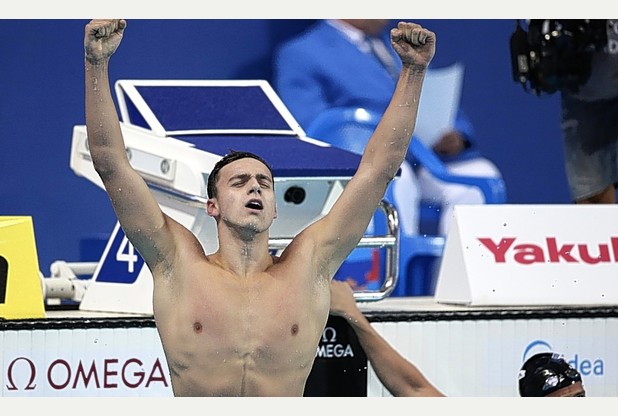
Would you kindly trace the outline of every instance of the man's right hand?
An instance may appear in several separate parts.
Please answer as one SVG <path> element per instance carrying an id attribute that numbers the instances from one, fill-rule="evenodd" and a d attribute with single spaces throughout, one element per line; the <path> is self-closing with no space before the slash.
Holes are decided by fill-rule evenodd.
<path id="1" fill-rule="evenodd" d="M 434 33 L 415 23 L 399 22 L 396 28 L 391 29 L 391 44 L 401 59 L 404 66 L 408 65 L 423 70 L 427 68 L 435 53 L 436 41 L 436 37 Z"/>
<path id="2" fill-rule="evenodd" d="M 84 47 L 86 60 L 91 63 L 95 64 L 107 59 L 116 51 L 120 43 L 127 24 L 125 20 L 121 19 L 110 19 L 106 20 L 93 20 L 88 23 L 85 28 Z"/>

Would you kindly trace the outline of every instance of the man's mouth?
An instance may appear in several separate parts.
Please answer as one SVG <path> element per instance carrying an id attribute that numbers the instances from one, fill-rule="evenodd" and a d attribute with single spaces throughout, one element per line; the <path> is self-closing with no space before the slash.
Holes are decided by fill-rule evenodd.
<path id="1" fill-rule="evenodd" d="M 261 200 L 257 199 L 251 199 L 245 206 L 248 208 L 257 210 L 261 210 L 263 209 L 263 205 Z"/>

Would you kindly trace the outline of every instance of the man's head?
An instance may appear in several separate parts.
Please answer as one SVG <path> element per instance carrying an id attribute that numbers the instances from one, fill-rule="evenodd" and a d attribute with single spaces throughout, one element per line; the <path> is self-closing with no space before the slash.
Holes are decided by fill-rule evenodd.
<path id="1" fill-rule="evenodd" d="M 580 397 L 585 396 L 585 391 L 580 373 L 565 360 L 562 355 L 549 352 L 537 354 L 529 358 L 523 365 L 519 373 L 519 392 L 521 397 Z"/>
<path id="2" fill-rule="evenodd" d="M 240 233 L 245 238 L 252 239 L 255 235 L 268 230 L 277 215 L 274 187 L 274 181 L 271 168 L 262 158 L 252 153 L 244 152 L 231 152 L 222 158 L 214 167 L 208 179 L 207 190 L 209 197 L 206 208 L 208 215 L 214 218 L 218 224 L 224 224 Z"/>
<path id="3" fill-rule="evenodd" d="M 208 198 L 217 198 L 217 182 L 221 169 L 234 161 L 246 158 L 252 158 L 259 161 L 265 165 L 270 173 L 271 179 L 273 178 L 272 170 L 268 163 L 264 159 L 257 155 L 249 152 L 235 151 L 231 151 L 219 160 L 215 165 L 208 178 L 207 185 L 207 194 Z"/>

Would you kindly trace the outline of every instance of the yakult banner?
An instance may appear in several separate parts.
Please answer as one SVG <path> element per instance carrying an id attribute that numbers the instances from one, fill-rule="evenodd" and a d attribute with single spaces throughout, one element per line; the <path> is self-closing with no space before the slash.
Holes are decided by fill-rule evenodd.
<path id="1" fill-rule="evenodd" d="M 447 238 L 435 293 L 435 301 L 442 303 L 456 303 L 472 305 L 585 305 L 618 304 L 618 205 L 461 205 L 455 207 L 453 221 Z"/>

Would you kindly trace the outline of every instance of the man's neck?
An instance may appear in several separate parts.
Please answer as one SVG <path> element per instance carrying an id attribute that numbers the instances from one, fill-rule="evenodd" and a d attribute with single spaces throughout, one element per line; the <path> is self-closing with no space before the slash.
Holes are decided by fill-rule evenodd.
<path id="1" fill-rule="evenodd" d="M 343 20 L 339 19 L 330 19 L 326 21 L 332 26 L 337 29 L 340 33 L 352 43 L 356 45 L 361 45 L 365 37 L 365 33 L 361 30 L 355 27 L 349 23 Z"/>
<path id="2" fill-rule="evenodd" d="M 223 268 L 241 277 L 245 277 L 262 272 L 272 265 L 272 258 L 269 252 L 269 236 L 268 232 L 257 233 L 250 239 L 244 238 L 240 238 L 228 229 L 219 229 L 219 248 L 213 257 L 218 264 Z"/>

